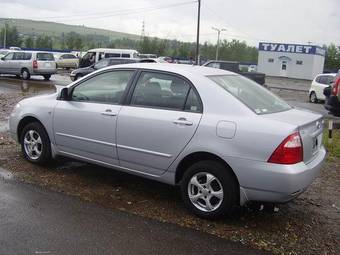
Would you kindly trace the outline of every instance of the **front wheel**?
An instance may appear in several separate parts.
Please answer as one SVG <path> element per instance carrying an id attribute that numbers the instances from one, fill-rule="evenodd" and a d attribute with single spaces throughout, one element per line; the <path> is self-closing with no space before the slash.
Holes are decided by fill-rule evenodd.
<path id="1" fill-rule="evenodd" d="M 181 184 L 181 189 L 182 197 L 187 208 L 196 215 L 203 218 L 213 219 L 221 217 L 232 212 L 239 199 L 239 191 L 238 184 L 230 169 L 223 164 L 217 161 L 208 160 L 195 163 L 184 174 Z"/>
<path id="2" fill-rule="evenodd" d="M 50 141 L 47 133 L 44 128 L 39 122 L 34 122 L 29 124 L 24 127 L 21 133 L 20 141 L 22 149 L 25 159 L 33 163 L 40 164 L 44 164 L 51 160 L 51 150 Z"/>

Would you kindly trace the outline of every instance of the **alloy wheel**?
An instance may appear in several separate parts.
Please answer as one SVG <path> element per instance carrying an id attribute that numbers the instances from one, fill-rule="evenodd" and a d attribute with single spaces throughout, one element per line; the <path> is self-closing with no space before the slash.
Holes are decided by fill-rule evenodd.
<path id="1" fill-rule="evenodd" d="M 193 176 L 188 183 L 188 195 L 191 202 L 196 208 L 202 211 L 206 212 L 210 212 L 214 211 L 218 209 L 222 203 L 224 196 L 223 188 L 221 183 L 217 177 L 207 172 L 199 172 Z"/>
<path id="2" fill-rule="evenodd" d="M 41 155 L 42 154 L 43 146 L 41 138 L 39 134 L 34 130 L 28 130 L 25 135 L 24 138 L 24 146 L 25 152 L 29 158 L 33 160 L 37 160 Z"/>

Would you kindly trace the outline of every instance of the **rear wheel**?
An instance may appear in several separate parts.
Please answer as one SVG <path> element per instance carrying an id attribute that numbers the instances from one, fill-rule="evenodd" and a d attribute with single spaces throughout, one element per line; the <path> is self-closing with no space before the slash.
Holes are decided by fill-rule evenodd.
<path id="1" fill-rule="evenodd" d="M 310 102 L 313 103 L 318 103 L 318 100 L 315 92 L 313 90 L 310 94 Z"/>
<path id="2" fill-rule="evenodd" d="M 46 79 L 46 81 L 50 80 L 51 76 L 52 75 L 43 75 L 45 81 Z"/>
<path id="3" fill-rule="evenodd" d="M 22 78 L 25 80 L 29 80 L 30 78 L 30 72 L 26 69 L 22 69 L 21 74 Z"/>
<path id="4" fill-rule="evenodd" d="M 47 133 L 44 128 L 41 124 L 37 122 L 33 122 L 25 126 L 21 132 L 20 141 L 22 149 L 25 159 L 33 163 L 40 164 L 44 164 L 51 160 L 51 152 L 50 141 Z"/>
<path id="5" fill-rule="evenodd" d="M 238 190 L 238 184 L 233 175 L 231 174 L 230 169 L 220 162 L 208 160 L 195 163 L 186 171 L 181 182 L 181 191 L 183 200 L 186 206 L 191 212 L 200 217 L 212 219 L 220 217 L 231 213 L 235 205 L 237 205 L 239 191 Z"/>

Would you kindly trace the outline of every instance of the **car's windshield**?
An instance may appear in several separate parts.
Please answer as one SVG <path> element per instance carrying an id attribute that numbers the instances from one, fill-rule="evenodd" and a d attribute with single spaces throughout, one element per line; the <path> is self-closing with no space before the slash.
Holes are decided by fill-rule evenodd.
<path id="1" fill-rule="evenodd" d="M 257 114 L 266 114 L 284 111 L 291 109 L 291 107 L 284 101 L 269 91 L 258 84 L 242 76 L 236 75 L 218 75 L 216 76 L 207 76 L 212 80 L 224 89 L 236 97 Z"/>

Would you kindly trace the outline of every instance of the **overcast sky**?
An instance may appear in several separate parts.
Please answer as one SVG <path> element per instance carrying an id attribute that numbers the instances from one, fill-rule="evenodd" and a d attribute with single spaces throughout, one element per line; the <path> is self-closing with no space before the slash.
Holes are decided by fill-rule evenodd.
<path id="1" fill-rule="evenodd" d="M 207 41 L 216 43 L 216 33 L 210 28 L 213 26 L 228 29 L 222 33 L 222 39 L 236 39 L 245 40 L 252 45 L 258 45 L 259 41 L 298 43 L 328 44 L 332 42 L 340 46 L 340 0 L 202 0 L 201 27 L 201 42 Z M 141 34 L 143 19 L 145 22 L 145 35 L 188 41 L 195 41 L 197 14 L 197 1 L 181 0 L 101 0 L 0 0 L 0 17 L 15 18 L 26 18 L 38 20 L 53 21 L 69 24 L 75 24 L 137 34 Z"/>

